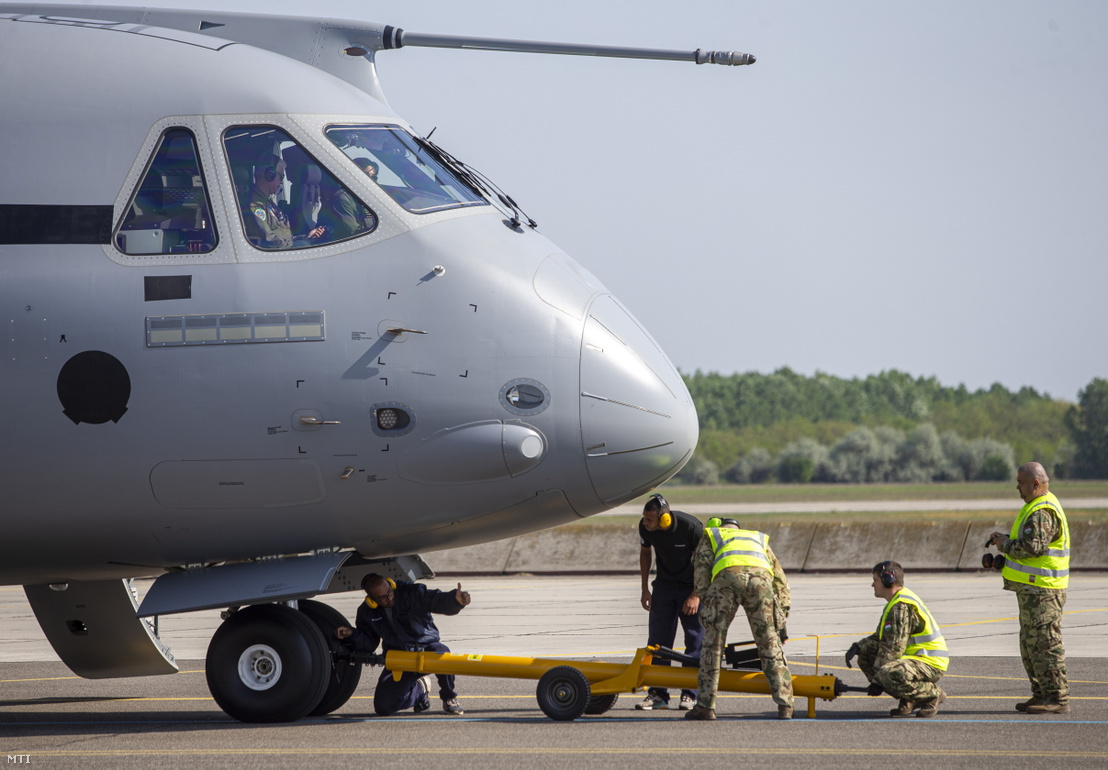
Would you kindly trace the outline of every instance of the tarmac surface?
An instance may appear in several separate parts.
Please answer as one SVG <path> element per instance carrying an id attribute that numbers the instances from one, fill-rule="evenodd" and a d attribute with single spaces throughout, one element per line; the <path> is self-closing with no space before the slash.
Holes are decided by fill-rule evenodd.
<path id="1" fill-rule="evenodd" d="M 830 702 L 816 701 L 816 719 L 806 719 L 807 699 L 796 700 L 797 719 L 779 722 L 773 702 L 767 695 L 721 694 L 717 722 L 688 723 L 679 709 L 645 712 L 632 708 L 641 695 L 625 693 L 609 712 L 568 722 L 552 722 L 537 707 L 534 681 L 459 676 L 457 687 L 465 716 L 447 716 L 437 707 L 422 715 L 372 716 L 372 696 L 379 669 L 366 670 L 353 699 L 329 716 L 280 725 L 248 725 L 231 720 L 210 700 L 203 671 L 206 645 L 219 620 L 216 611 L 162 617 L 161 634 L 176 654 L 182 672 L 172 676 L 88 681 L 74 676 L 54 657 L 18 587 L 0 587 L 0 748 L 9 765 L 123 767 L 296 766 L 354 762 L 375 768 L 434 766 L 461 768 L 649 767 L 694 764 L 713 767 L 746 761 L 777 767 L 887 767 L 892 763 L 955 767 L 1003 764 L 1014 768 L 1063 763 L 1108 767 L 1108 574 L 1080 573 L 1072 577 L 1064 624 L 1072 714 L 1028 717 L 1012 708 L 1030 694 L 1019 656 L 1015 596 L 1002 590 L 998 575 L 945 573 L 908 575 L 908 585 L 923 597 L 941 624 L 953 654 L 950 670 L 941 682 L 949 697 L 934 719 L 888 718 L 893 699 L 849 693 Z M 455 652 L 626 661 L 645 640 L 646 613 L 640 608 L 638 576 L 512 576 L 461 579 L 475 602 L 458 616 L 440 618 L 443 639 Z M 863 674 L 842 664 L 848 644 L 873 631 L 883 603 L 873 597 L 868 574 L 792 576 L 793 606 L 786 649 L 793 674 L 834 674 L 850 685 L 865 685 Z M 356 610 L 358 595 L 342 593 L 326 600 L 350 616 Z M 731 631 L 732 641 L 750 638 L 741 617 Z M 439 579 L 431 587 L 453 588 L 455 583 Z"/>

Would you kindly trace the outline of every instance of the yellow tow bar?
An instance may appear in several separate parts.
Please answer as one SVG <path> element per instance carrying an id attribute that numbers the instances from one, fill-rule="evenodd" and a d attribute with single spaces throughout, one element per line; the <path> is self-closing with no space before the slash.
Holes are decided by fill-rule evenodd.
<path id="1" fill-rule="evenodd" d="M 651 665 L 657 647 L 639 648 L 630 664 L 593 661 L 569 661 L 552 659 L 472 654 L 417 652 L 390 650 L 384 655 L 384 665 L 398 681 L 404 672 L 527 679 L 538 680 L 537 697 L 540 708 L 550 718 L 561 721 L 573 720 L 585 714 L 600 714 L 611 708 L 621 692 L 632 692 L 647 687 L 697 690 L 697 668 Z M 834 700 L 843 690 L 843 684 L 833 675 L 803 675 L 792 677 L 794 697 L 808 697 L 807 717 L 815 718 L 815 699 Z M 761 672 L 744 672 L 724 668 L 720 674 L 718 691 L 767 694 L 771 692 L 767 678 Z"/>

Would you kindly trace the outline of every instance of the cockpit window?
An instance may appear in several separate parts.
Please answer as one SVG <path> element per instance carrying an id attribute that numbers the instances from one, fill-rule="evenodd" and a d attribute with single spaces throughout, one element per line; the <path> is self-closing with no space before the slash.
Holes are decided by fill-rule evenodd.
<path id="1" fill-rule="evenodd" d="M 235 126 L 226 130 L 223 139 L 246 235 L 253 245 L 262 250 L 286 250 L 312 247 L 348 239 L 373 231 L 377 226 L 377 216 L 281 128 L 262 126 Z"/>
<path id="2" fill-rule="evenodd" d="M 466 206 L 487 205 L 486 201 L 441 162 L 429 149 L 410 134 L 396 126 L 386 125 L 356 125 L 352 126 L 333 126 L 326 129 L 325 135 L 400 205 L 408 211 L 419 214 Z"/>
<path id="3" fill-rule="evenodd" d="M 208 193 L 199 163 L 193 134 L 185 128 L 171 128 L 163 134 L 151 161 L 129 204 L 115 237 L 115 244 L 121 252 L 129 255 L 183 253 L 204 253 L 212 251 L 217 243 L 217 236 L 211 219 Z"/>

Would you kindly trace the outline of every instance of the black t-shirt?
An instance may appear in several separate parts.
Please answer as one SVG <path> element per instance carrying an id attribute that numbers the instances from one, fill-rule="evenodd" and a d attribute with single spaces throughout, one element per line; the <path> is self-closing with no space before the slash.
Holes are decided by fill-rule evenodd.
<path id="1" fill-rule="evenodd" d="M 694 581 L 693 576 L 692 557 L 704 531 L 704 525 L 695 517 L 680 511 L 670 511 L 675 521 L 668 530 L 647 531 L 640 519 L 638 527 L 641 547 L 653 547 L 656 558 L 657 581 L 667 584 L 692 587 Z"/>

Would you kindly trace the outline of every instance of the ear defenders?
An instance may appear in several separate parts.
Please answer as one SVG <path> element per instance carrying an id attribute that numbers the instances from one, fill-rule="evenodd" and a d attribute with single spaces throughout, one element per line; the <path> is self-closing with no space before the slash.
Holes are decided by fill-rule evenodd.
<path id="1" fill-rule="evenodd" d="M 660 514 L 658 523 L 660 528 L 667 531 L 673 524 L 673 517 L 669 511 L 669 504 L 661 494 L 655 493 L 649 497 L 658 501 Z"/>
<path id="2" fill-rule="evenodd" d="M 271 166 L 266 166 L 263 171 L 263 174 L 266 180 L 267 181 L 271 182 L 276 179 L 277 175 L 275 168 Z"/>
<path id="3" fill-rule="evenodd" d="M 707 520 L 705 524 L 705 528 L 717 528 L 727 525 L 737 529 L 741 527 L 735 519 L 727 518 L 712 517 Z"/>
<path id="4" fill-rule="evenodd" d="M 366 604 L 372 609 L 377 609 L 379 606 L 379 604 L 367 595 L 365 601 Z M 387 583 L 392 589 L 396 589 L 397 585 L 393 579 L 386 577 L 385 579 Z"/>
<path id="5" fill-rule="evenodd" d="M 890 588 L 894 586 L 896 582 L 896 578 L 895 574 L 892 570 L 890 561 L 885 561 L 880 564 L 879 578 L 882 585 L 886 588 Z"/>

